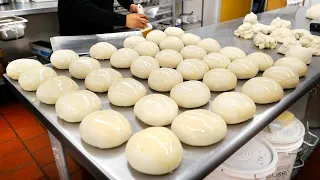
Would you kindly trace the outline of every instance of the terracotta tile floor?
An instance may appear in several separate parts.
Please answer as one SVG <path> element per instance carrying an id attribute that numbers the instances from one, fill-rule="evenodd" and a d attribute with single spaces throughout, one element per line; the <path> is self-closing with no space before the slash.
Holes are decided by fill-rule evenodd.
<path id="1" fill-rule="evenodd" d="M 44 126 L 31 114 L 28 111 L 6 88 L 0 87 L 0 180 L 27 180 L 48 179 L 52 180 L 59 179 L 59 177 L 48 135 Z M 72 158 L 68 156 L 67 159 L 69 167 L 69 171 L 72 179 L 77 180 L 88 179 L 92 180 L 93 178 L 85 169 L 75 162 Z"/>

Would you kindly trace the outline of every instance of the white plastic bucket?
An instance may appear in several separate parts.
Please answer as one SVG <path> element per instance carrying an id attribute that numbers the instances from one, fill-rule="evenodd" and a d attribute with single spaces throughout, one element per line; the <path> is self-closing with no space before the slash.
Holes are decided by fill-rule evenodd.
<path id="1" fill-rule="evenodd" d="M 258 138 L 254 138 L 251 140 L 241 148 L 228 159 L 204 179 L 207 180 L 265 180 L 267 176 L 271 174 L 275 171 L 277 166 L 278 156 L 276 151 L 271 144 L 264 140 Z"/>
<path id="2" fill-rule="evenodd" d="M 271 143 L 272 145 L 276 150 L 278 154 L 278 159 L 277 170 L 273 173 L 271 175 L 267 176 L 267 180 L 290 180 L 290 179 L 292 172 L 296 159 L 299 147 L 303 144 L 304 137 L 305 131 L 304 125 L 297 119 L 295 119 L 292 125 L 289 129 L 287 129 L 279 134 L 278 135 L 272 134 L 268 131 L 268 128 L 266 128 L 258 134 L 261 136 L 261 137 Z"/>

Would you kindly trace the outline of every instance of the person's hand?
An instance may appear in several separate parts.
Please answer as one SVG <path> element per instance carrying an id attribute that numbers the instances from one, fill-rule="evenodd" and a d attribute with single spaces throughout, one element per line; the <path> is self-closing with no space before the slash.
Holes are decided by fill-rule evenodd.
<path id="1" fill-rule="evenodd" d="M 148 17 L 144 14 L 138 14 L 134 13 L 136 14 L 130 14 L 126 16 L 126 27 L 131 28 L 136 28 L 143 29 L 149 26 L 147 25 L 148 21 Z"/>
<path id="2" fill-rule="evenodd" d="M 130 13 L 138 13 L 138 5 L 132 4 L 130 6 L 130 11 L 129 9 Z"/>

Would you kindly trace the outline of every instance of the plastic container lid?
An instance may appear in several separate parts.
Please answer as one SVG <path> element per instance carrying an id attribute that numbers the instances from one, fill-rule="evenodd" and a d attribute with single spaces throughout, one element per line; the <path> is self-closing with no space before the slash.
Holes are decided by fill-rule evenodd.
<path id="1" fill-rule="evenodd" d="M 235 153 L 233 155 L 217 168 L 217 170 L 229 176 L 246 179 L 253 179 L 266 177 L 276 171 L 277 166 L 278 156 L 276 150 L 266 141 L 258 138 L 254 138 L 251 140 Z"/>
<path id="2" fill-rule="evenodd" d="M 305 133 L 305 129 L 303 124 L 299 120 L 295 118 L 294 120 L 289 127 L 283 128 L 285 129 L 280 132 L 279 132 L 276 134 L 272 134 L 269 129 L 268 127 L 267 127 L 258 134 L 264 138 L 264 139 L 273 144 L 274 143 L 285 144 L 292 143 L 296 143 L 301 141 L 301 139 L 303 139 Z"/>

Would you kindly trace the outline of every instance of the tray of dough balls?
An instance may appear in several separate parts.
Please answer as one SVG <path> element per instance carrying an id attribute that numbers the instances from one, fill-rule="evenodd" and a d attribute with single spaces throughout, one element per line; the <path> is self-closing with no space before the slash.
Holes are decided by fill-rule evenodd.
<path id="1" fill-rule="evenodd" d="M 8 65 L 6 78 L 10 77 L 9 82 L 61 132 L 102 172 L 110 179 L 177 179 L 198 161 L 208 156 L 220 156 L 214 152 L 236 137 L 240 129 L 250 124 L 253 117 L 262 114 L 291 92 L 282 90 L 294 88 L 299 84 L 299 76 L 304 76 L 307 71 L 307 65 L 294 57 L 274 65 L 272 58 L 267 54 L 258 52 L 247 55 L 241 48 L 229 47 L 221 48 L 218 42 L 211 38 L 202 39 L 197 35 L 184 32 L 181 28 L 169 27 L 164 32 L 156 30 L 149 33 L 145 39 L 141 36 L 129 36 L 122 42 L 124 48 L 118 48 L 107 42 L 98 42 L 88 49 L 90 57 L 80 56 L 72 50 L 61 49 L 54 52 L 51 57 L 51 65 L 44 67 L 37 60 L 21 59 L 12 62 Z M 261 77 L 256 77 L 260 71 L 265 71 Z M 225 152 L 229 149 L 219 149 Z"/>

